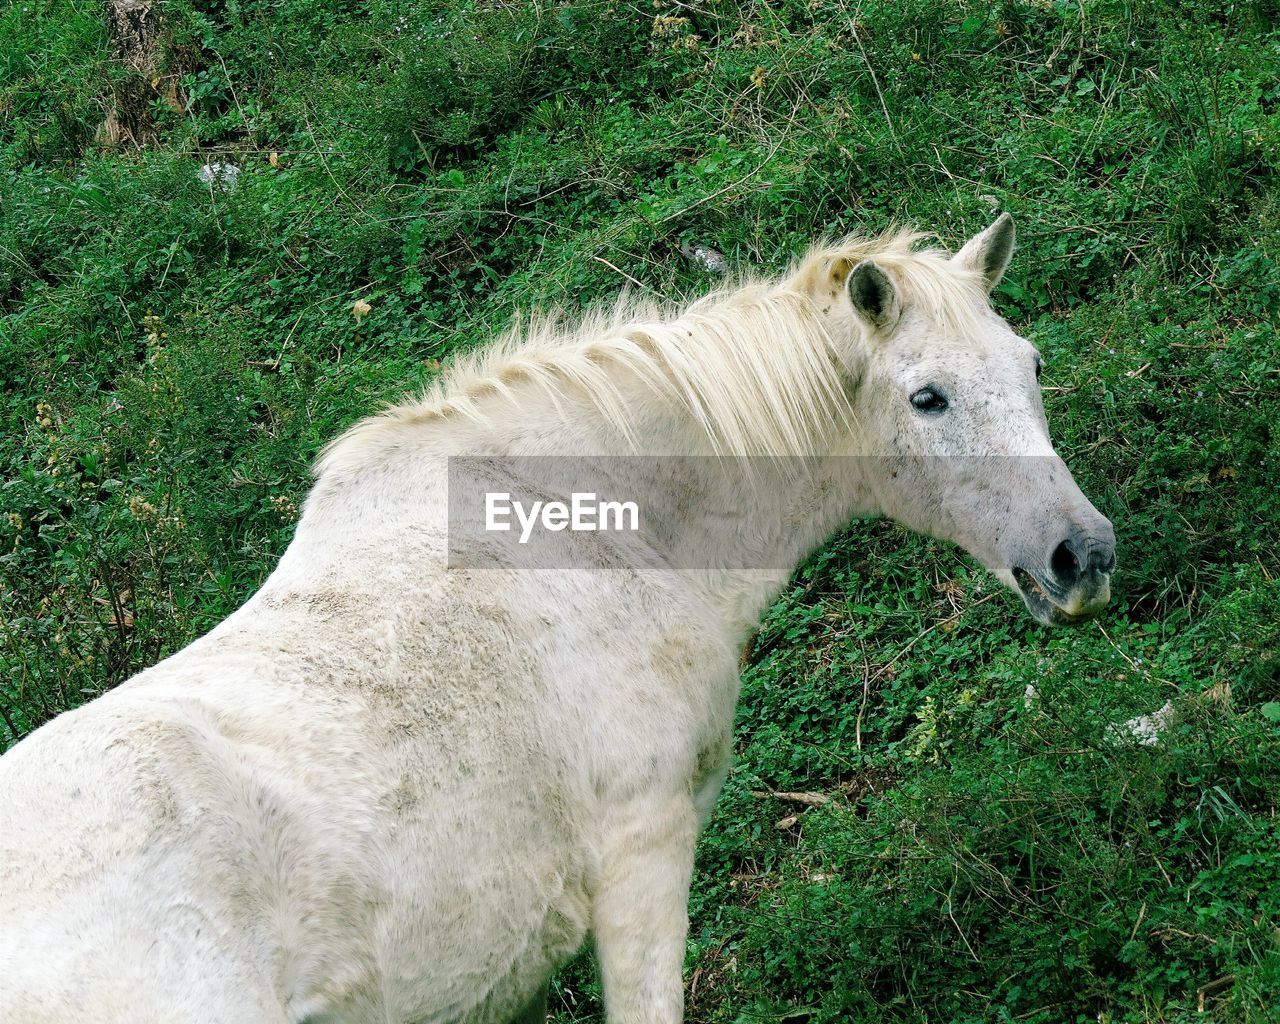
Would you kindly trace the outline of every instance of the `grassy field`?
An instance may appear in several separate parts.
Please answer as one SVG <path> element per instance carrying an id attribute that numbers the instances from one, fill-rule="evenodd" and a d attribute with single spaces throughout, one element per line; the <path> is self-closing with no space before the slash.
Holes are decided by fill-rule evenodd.
<path id="1" fill-rule="evenodd" d="M 147 145 L 104 146 L 100 130 L 112 95 L 140 85 L 110 52 L 98 0 L 13 0 L 0 18 L 0 749 L 193 639 L 247 598 L 284 550 L 319 447 L 347 424 L 430 379 L 451 353 L 480 344 L 521 309 L 605 299 L 631 280 L 666 297 L 698 293 L 710 277 L 681 247 L 712 245 L 735 267 L 780 268 L 817 233 L 910 221 L 956 244 L 1007 208 L 1019 222 L 1020 250 L 995 302 L 1046 354 L 1045 399 L 1056 442 L 1088 495 L 1116 524 L 1120 567 L 1109 612 L 1077 631 L 1045 631 L 965 555 L 886 524 L 856 524 L 804 566 L 768 616 L 745 669 L 736 765 L 700 850 L 687 961 L 689 1020 L 700 1022 L 1269 1022 L 1280 1018 L 1280 518 L 1276 484 L 1280 372 L 1280 3 L 1238 2 L 726 0 L 530 3 L 496 0 L 172 0 L 164 6 L 164 60 L 146 82 Z M 602 1019 L 588 956 L 556 979 L 556 1021 Z M 1158 745 L 1142 745 L 1110 726 L 1172 702 L 1174 720 Z M 201 183 L 196 171 L 210 161 L 240 168 L 234 189 Z M 820 794 L 806 804 L 769 795 L 777 791 Z"/>

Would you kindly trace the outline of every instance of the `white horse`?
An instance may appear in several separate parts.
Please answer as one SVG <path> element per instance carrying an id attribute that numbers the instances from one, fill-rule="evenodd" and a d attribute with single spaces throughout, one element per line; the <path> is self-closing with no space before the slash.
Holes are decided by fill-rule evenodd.
<path id="1" fill-rule="evenodd" d="M 882 515 L 962 545 L 1048 623 L 1079 621 L 1104 607 L 1114 560 L 1112 526 L 1085 498 L 1051 447 L 1037 382 L 1039 357 L 988 305 L 1013 248 L 1013 226 L 1006 214 L 951 258 L 905 231 L 816 248 L 782 279 L 743 284 L 674 312 L 624 305 L 568 331 L 543 323 L 459 365 L 425 398 L 359 424 L 324 455 L 293 542 L 260 592 L 207 636 L 101 698 L 42 727 L 0 759 L 0 1020 L 8 1024 L 284 1024 L 542 1021 L 550 975 L 593 937 L 611 1024 L 666 1024 L 680 1020 L 689 887 L 695 839 L 727 771 L 740 651 L 791 568 L 852 517 Z M 558 571 L 522 570 L 487 534 L 450 523 L 448 489 L 520 491 L 517 457 L 570 454 L 582 458 L 641 504 L 648 531 L 582 534 L 579 565 Z M 737 455 L 767 457 L 749 474 L 708 470 Z M 464 481 L 449 476 L 449 458 L 487 456 Z M 629 459 L 633 453 L 716 458 Z"/>

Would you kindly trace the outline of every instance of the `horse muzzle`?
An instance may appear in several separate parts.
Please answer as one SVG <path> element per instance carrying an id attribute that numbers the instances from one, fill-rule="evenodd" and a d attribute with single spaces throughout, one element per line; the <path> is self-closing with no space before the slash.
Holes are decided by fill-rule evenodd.
<path id="1" fill-rule="evenodd" d="M 1057 543 L 1046 558 L 1039 559 L 1035 569 L 1015 564 L 1011 573 L 1027 609 L 1037 620 L 1046 625 L 1074 625 L 1097 615 L 1106 607 L 1110 597 L 1110 578 L 1116 564 L 1114 532 L 1110 522 L 1099 516 L 1098 521 L 1087 526 L 1073 524 L 1066 537 Z"/>

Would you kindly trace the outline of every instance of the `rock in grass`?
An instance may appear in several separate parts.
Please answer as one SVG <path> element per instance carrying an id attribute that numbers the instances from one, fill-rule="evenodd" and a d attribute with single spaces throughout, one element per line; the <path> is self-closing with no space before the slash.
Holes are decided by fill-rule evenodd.
<path id="1" fill-rule="evenodd" d="M 683 243 L 680 247 L 681 253 L 704 270 L 712 274 L 721 275 L 727 271 L 727 262 L 723 254 L 712 248 L 699 244 Z"/>
<path id="2" fill-rule="evenodd" d="M 236 187 L 241 171 L 236 165 L 229 163 L 211 162 L 202 166 L 197 174 L 198 179 L 206 186 L 229 192 Z"/>

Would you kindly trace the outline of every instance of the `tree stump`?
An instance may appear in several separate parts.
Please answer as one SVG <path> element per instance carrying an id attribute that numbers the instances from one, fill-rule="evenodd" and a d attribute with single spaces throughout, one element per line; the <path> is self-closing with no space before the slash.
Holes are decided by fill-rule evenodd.
<path id="1" fill-rule="evenodd" d="M 106 17 L 112 57 L 124 70 L 114 82 L 106 118 L 98 133 L 98 142 L 112 147 L 127 143 L 142 147 L 155 139 L 155 126 L 151 113 L 151 102 L 158 97 L 180 112 L 183 108 L 178 92 L 177 75 L 163 73 L 164 57 L 161 32 L 163 0 L 106 0 Z"/>

